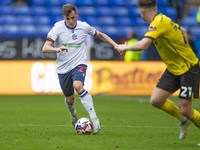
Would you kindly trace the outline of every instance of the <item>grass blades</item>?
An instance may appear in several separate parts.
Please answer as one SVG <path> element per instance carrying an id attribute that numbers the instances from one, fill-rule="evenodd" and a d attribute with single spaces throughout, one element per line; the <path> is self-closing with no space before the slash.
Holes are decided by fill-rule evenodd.
<path id="1" fill-rule="evenodd" d="M 99 95 L 93 96 L 96 112 L 101 122 L 101 131 L 96 135 L 78 135 L 71 123 L 71 120 L 67 109 L 64 102 L 64 96 L 58 95 L 38 95 L 34 96 L 0 96 L 0 150 L 51 150 L 55 149 L 66 150 L 142 150 L 179 150 L 188 149 L 193 150 L 200 149 L 197 145 L 200 141 L 200 133 L 198 128 L 191 124 L 187 138 L 183 140 L 178 140 L 180 129 L 178 120 L 170 116 L 164 112 L 151 106 L 149 103 L 149 96 L 105 96 Z M 78 117 L 89 117 L 79 100 L 78 96 L 76 96 L 76 108 Z M 194 101 L 193 107 L 200 111 L 200 106 L 199 101 Z M 177 103 L 177 97 L 171 97 L 170 99 Z"/>

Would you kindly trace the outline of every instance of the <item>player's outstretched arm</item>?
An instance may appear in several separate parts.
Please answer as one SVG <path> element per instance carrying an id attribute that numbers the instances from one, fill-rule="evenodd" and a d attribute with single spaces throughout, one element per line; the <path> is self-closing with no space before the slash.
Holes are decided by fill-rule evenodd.
<path id="1" fill-rule="evenodd" d="M 53 44 L 51 41 L 47 40 L 44 45 L 42 49 L 42 52 L 45 53 L 52 53 L 61 52 L 65 50 L 68 51 L 68 49 L 64 46 L 63 45 L 58 48 L 56 48 L 52 46 Z"/>
<path id="2" fill-rule="evenodd" d="M 122 54 L 126 51 L 138 51 L 147 49 L 150 45 L 152 43 L 153 39 L 145 37 L 146 38 L 144 38 L 141 40 L 132 45 L 129 46 L 125 44 L 119 45 L 114 48 L 117 49 L 120 53 L 121 54 Z"/>
<path id="3" fill-rule="evenodd" d="M 105 34 L 101 32 L 97 31 L 96 37 L 97 37 L 103 41 L 108 43 L 112 45 L 114 47 L 116 47 L 118 44 L 111 39 L 110 37 Z"/>

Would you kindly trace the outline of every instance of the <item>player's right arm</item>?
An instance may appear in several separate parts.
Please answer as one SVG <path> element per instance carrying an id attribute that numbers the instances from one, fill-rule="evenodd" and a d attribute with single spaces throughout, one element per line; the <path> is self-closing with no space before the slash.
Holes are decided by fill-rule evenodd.
<path id="1" fill-rule="evenodd" d="M 127 46 L 129 45 L 125 44 L 127 43 L 119 45 L 114 48 L 116 49 L 121 53 L 119 54 L 123 54 L 127 51 L 138 51 L 147 49 L 150 45 L 152 43 L 153 39 L 148 37 L 144 37 L 143 39 L 137 42 L 132 45 Z"/>
<path id="2" fill-rule="evenodd" d="M 68 49 L 64 46 L 63 45 L 58 48 L 52 46 L 53 44 L 53 42 L 49 40 L 46 40 L 46 41 L 42 49 L 42 52 L 45 53 L 54 53 L 61 52 L 65 50 L 68 51 Z"/>
<path id="3" fill-rule="evenodd" d="M 189 43 L 188 36 L 187 35 L 187 31 L 182 27 L 180 27 L 180 29 L 184 37 L 185 42 Z"/>

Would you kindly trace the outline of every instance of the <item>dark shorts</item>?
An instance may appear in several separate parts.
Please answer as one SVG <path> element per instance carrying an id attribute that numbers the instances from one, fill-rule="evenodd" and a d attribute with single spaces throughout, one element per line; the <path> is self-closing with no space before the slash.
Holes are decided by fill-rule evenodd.
<path id="1" fill-rule="evenodd" d="M 169 92 L 173 93 L 179 89 L 180 89 L 180 91 L 179 98 L 188 99 L 198 99 L 199 97 L 199 87 L 200 71 L 199 64 L 196 65 L 191 67 L 190 70 L 183 74 L 179 76 L 174 75 L 167 70 L 169 69 L 166 69 L 162 76 L 159 80 L 156 87 L 160 88 Z"/>
<path id="2" fill-rule="evenodd" d="M 81 64 L 77 66 L 69 72 L 65 74 L 58 74 L 59 81 L 61 88 L 63 92 L 66 97 L 69 96 L 73 95 L 74 93 L 73 81 L 77 81 L 76 80 L 80 81 L 84 84 L 86 74 L 87 66 L 82 64 Z"/>

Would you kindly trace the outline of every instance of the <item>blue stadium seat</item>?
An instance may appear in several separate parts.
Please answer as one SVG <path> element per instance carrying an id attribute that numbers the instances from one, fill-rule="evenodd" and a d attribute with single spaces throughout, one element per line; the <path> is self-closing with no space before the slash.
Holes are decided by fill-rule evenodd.
<path id="1" fill-rule="evenodd" d="M 162 8 L 161 7 L 160 12 L 169 17 L 174 21 L 176 21 L 177 16 L 177 12 L 175 8 L 171 7 L 165 7 L 167 8 Z"/>
<path id="2" fill-rule="evenodd" d="M 190 27 L 188 26 L 181 25 L 181 27 L 185 29 L 186 31 L 190 31 Z"/>
<path id="3" fill-rule="evenodd" d="M 76 4 L 78 0 L 77 1 L 75 0 L 61 0 L 61 5 L 64 5 L 69 3 L 70 4 L 76 5 Z"/>
<path id="4" fill-rule="evenodd" d="M 110 16 L 105 17 L 107 16 L 103 17 L 98 17 L 97 20 L 97 24 L 102 26 L 106 26 L 115 25 L 115 18 Z"/>
<path id="5" fill-rule="evenodd" d="M 193 27 L 197 25 L 198 24 L 196 18 L 190 17 L 183 17 L 182 20 L 182 24 L 180 25 L 184 26 Z"/>
<path id="6" fill-rule="evenodd" d="M 125 6 L 126 4 L 125 0 L 109 0 L 109 5 L 112 6 Z"/>
<path id="7" fill-rule="evenodd" d="M 45 0 L 29 0 L 29 1 L 30 6 L 37 5 L 41 5 L 39 6 L 45 5 Z"/>
<path id="8" fill-rule="evenodd" d="M 1 6 L 0 13 L 2 15 L 12 15 L 13 13 L 13 7 L 9 5 L 3 5 L 5 6 Z"/>
<path id="9" fill-rule="evenodd" d="M 10 38 L 18 38 L 19 37 L 18 33 L 19 35 L 19 27 L 16 25 L 4 25 L 3 28 L 3 32 L 2 30 L 3 37 Z"/>
<path id="10" fill-rule="evenodd" d="M 19 25 L 30 25 L 34 23 L 33 17 L 31 16 L 22 16 L 18 15 L 20 16 L 16 16 L 16 23 Z"/>
<path id="11" fill-rule="evenodd" d="M 130 25 L 126 26 L 119 26 L 118 29 L 118 36 L 121 38 L 127 38 L 128 32 L 129 34 L 132 30 L 133 32 L 133 26 L 128 26 Z M 120 31 L 122 32 L 119 32 Z"/>
<path id="12" fill-rule="evenodd" d="M 126 2 L 127 6 L 131 6 L 129 5 L 137 7 L 137 4 L 138 0 L 126 0 Z"/>
<path id="13" fill-rule="evenodd" d="M 53 25 L 57 22 L 63 20 L 62 16 L 53 16 L 55 17 L 51 17 L 50 20 L 50 24 Z"/>
<path id="14" fill-rule="evenodd" d="M 95 0 L 95 5 L 98 6 L 108 6 L 109 4 L 109 0 Z"/>
<path id="15" fill-rule="evenodd" d="M 169 6 L 169 0 L 157 0 L 157 6 L 160 7 L 165 7 Z"/>
<path id="16" fill-rule="evenodd" d="M 16 6 L 12 9 L 15 9 L 13 10 L 15 15 L 30 15 L 30 7 L 28 6 L 22 5 L 24 6 Z"/>
<path id="17" fill-rule="evenodd" d="M 34 16 L 34 20 L 33 24 L 38 25 L 50 25 L 50 17 L 48 16 Z"/>
<path id="18" fill-rule="evenodd" d="M 0 26 L 0 35 L 2 38 L 3 34 L 3 26 Z"/>
<path id="19" fill-rule="evenodd" d="M 190 8 L 189 11 L 189 16 L 192 17 L 196 18 L 198 10 L 198 8 Z"/>
<path id="20" fill-rule="evenodd" d="M 32 6 L 31 9 L 31 14 L 34 15 L 47 15 L 47 8 L 43 6 Z"/>
<path id="21" fill-rule="evenodd" d="M 190 29 L 193 39 L 200 39 L 200 27 L 192 27 L 194 28 L 190 28 Z"/>
<path id="22" fill-rule="evenodd" d="M 0 5 L 12 5 L 12 0 L 0 0 Z"/>
<path id="23" fill-rule="evenodd" d="M 106 34 L 112 38 L 120 37 L 119 36 L 119 31 L 117 27 L 113 26 L 106 26 L 102 28 L 101 29 L 100 31 Z"/>
<path id="24" fill-rule="evenodd" d="M 60 6 L 61 5 L 60 0 L 45 0 L 45 5 L 48 6 Z"/>
<path id="25" fill-rule="evenodd" d="M 128 9 L 125 7 L 119 7 L 115 6 L 117 7 L 112 7 L 113 14 L 116 16 L 128 16 L 129 12 L 128 14 Z"/>
<path id="26" fill-rule="evenodd" d="M 132 25 L 132 20 L 128 17 L 116 17 L 115 21 L 116 19 L 116 24 L 120 26 L 127 25 Z"/>
<path id="27" fill-rule="evenodd" d="M 19 37 L 27 37 L 32 38 L 36 36 L 36 29 L 34 25 L 20 25 L 19 28 Z"/>
<path id="28" fill-rule="evenodd" d="M 51 29 L 51 26 L 47 25 L 39 25 L 37 26 L 36 27 L 36 37 L 39 37 L 46 38 L 48 33 Z"/>
<path id="29" fill-rule="evenodd" d="M 53 7 L 48 7 L 47 9 L 48 11 L 47 12 L 50 17 L 53 16 L 62 16 L 62 12 L 60 7 L 53 6 L 55 7 L 51 6 Z"/>
<path id="30" fill-rule="evenodd" d="M 135 31 L 137 38 L 141 39 L 145 36 L 144 35 L 148 30 L 148 26 L 136 26 L 138 27 L 133 27 L 134 32 Z"/>
<path id="31" fill-rule="evenodd" d="M 12 25 L 16 24 L 16 19 L 14 15 L 3 15 L 5 16 L 1 16 L 1 24 L 4 25 L 4 24 L 7 25 Z"/>
<path id="32" fill-rule="evenodd" d="M 84 7 L 79 7 L 77 11 L 78 11 L 78 12 L 81 17 L 84 16 L 95 16 L 96 14 L 96 8 L 92 6 L 82 6 Z"/>
<path id="33" fill-rule="evenodd" d="M 141 26 L 146 26 L 144 25 L 148 26 L 149 24 L 142 19 L 141 17 L 137 17 L 136 19 L 135 17 L 135 22 L 136 24 L 134 25 Z"/>
<path id="34" fill-rule="evenodd" d="M 113 16 L 114 12 L 113 12 L 111 7 L 105 6 L 98 6 L 100 7 L 96 7 L 96 15 L 99 16 Z"/>
<path id="35" fill-rule="evenodd" d="M 128 12 L 129 16 L 138 17 L 140 17 L 140 12 L 138 7 L 128 7 Z"/>
<path id="36" fill-rule="evenodd" d="M 97 18 L 93 16 L 88 16 L 90 17 L 83 17 L 82 20 L 83 21 L 87 22 L 88 24 L 93 26 L 96 25 L 97 25 Z"/>
<path id="37" fill-rule="evenodd" d="M 94 0 L 78 0 L 76 4 L 78 6 L 94 6 Z"/>

